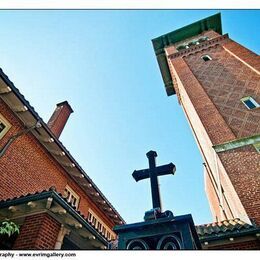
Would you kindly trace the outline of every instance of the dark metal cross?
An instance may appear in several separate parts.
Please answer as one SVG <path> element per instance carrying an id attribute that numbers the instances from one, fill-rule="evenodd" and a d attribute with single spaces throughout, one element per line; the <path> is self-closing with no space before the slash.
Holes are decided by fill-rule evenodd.
<path id="1" fill-rule="evenodd" d="M 151 188 L 153 206 L 154 210 L 156 208 L 160 208 L 161 210 L 161 204 L 159 186 L 157 177 L 160 176 L 164 175 L 173 174 L 176 170 L 175 164 L 171 163 L 166 165 L 158 166 L 156 168 L 156 163 L 155 158 L 157 157 L 157 153 L 154 151 L 150 151 L 145 155 L 148 157 L 149 163 L 149 169 L 137 170 L 134 171 L 132 175 L 136 182 L 143 179 L 150 178 Z"/>

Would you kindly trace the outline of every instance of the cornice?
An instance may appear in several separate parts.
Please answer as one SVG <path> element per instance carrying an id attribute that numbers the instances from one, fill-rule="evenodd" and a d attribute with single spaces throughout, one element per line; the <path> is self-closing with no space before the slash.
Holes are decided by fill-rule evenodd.
<path id="1" fill-rule="evenodd" d="M 171 59 L 182 57 L 185 57 L 208 49 L 215 46 L 225 42 L 229 38 L 228 34 L 225 34 L 218 37 L 208 40 L 197 45 L 191 46 L 190 48 L 179 51 L 173 54 L 168 55 L 168 58 Z"/>

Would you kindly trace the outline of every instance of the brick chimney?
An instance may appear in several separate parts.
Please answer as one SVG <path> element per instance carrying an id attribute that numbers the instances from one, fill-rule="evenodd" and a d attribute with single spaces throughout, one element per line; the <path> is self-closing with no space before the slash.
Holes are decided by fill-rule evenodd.
<path id="1" fill-rule="evenodd" d="M 58 103 L 56 108 L 52 115 L 47 124 L 53 133 L 57 138 L 59 138 L 71 113 L 73 113 L 73 111 L 71 107 L 67 101 L 63 101 L 65 102 Z"/>

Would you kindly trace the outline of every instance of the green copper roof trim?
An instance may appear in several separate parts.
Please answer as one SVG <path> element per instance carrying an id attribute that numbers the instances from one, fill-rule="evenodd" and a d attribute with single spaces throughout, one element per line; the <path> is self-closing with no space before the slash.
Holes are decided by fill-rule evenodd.
<path id="1" fill-rule="evenodd" d="M 214 15 L 201 20 L 181 28 L 169 33 L 163 35 L 152 40 L 153 47 L 156 55 L 159 66 L 163 79 L 166 90 L 168 96 L 175 94 L 175 92 L 172 80 L 170 73 L 164 48 L 181 41 L 199 34 L 205 31 L 209 30 L 213 30 L 222 35 L 221 15 L 222 14 L 218 13 Z"/>
<path id="2" fill-rule="evenodd" d="M 243 138 L 242 138 L 232 141 L 221 144 L 215 145 L 213 147 L 214 149 L 217 153 L 222 152 L 229 150 L 234 149 L 248 145 L 254 145 L 259 143 L 260 141 L 260 134 L 252 136 Z"/>

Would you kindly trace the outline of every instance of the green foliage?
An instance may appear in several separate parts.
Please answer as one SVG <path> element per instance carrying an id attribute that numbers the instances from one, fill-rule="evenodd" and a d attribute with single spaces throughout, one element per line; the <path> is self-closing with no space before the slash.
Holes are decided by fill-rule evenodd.
<path id="1" fill-rule="evenodd" d="M 12 235 L 16 233 L 19 234 L 19 226 L 13 222 L 9 221 L 3 221 L 0 226 L 0 235 L 4 235 L 6 234 L 10 237 Z"/>

